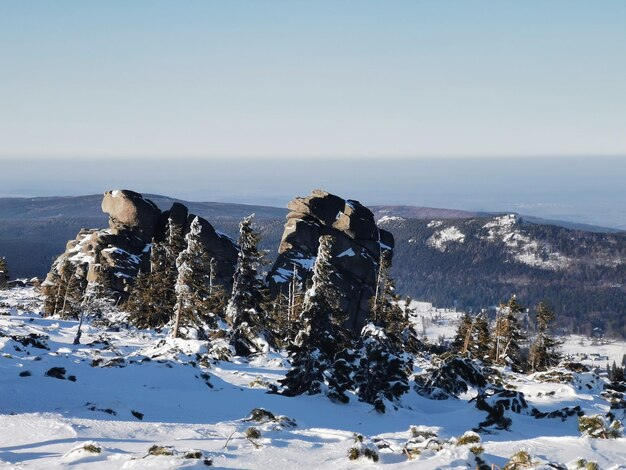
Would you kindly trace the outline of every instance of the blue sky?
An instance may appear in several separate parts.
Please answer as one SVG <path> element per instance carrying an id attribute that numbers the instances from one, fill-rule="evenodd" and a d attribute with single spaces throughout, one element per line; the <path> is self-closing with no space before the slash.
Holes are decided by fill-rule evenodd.
<path id="1" fill-rule="evenodd" d="M 64 1 L 0 0 L 0 157 L 232 157 L 310 157 L 626 155 L 626 1 L 366 1 Z"/>

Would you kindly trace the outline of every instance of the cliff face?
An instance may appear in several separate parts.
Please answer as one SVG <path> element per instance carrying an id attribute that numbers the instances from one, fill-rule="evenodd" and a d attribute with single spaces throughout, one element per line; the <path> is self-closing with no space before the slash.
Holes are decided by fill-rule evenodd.
<path id="1" fill-rule="evenodd" d="M 162 212 L 152 201 L 135 192 L 126 190 L 106 191 L 102 203 L 102 210 L 109 215 L 109 227 L 105 229 L 82 229 L 75 239 L 67 243 L 66 250 L 53 264 L 48 279 L 57 274 L 66 275 L 61 272 L 66 261 L 70 262 L 76 276 L 83 284 L 94 283 L 109 284 L 122 300 L 127 298 L 135 278 L 140 269 L 148 269 L 151 243 L 154 237 L 158 242 L 164 238 L 166 222 L 171 218 L 186 234 L 191 223 L 196 216 L 189 213 L 184 205 L 175 202 L 170 210 Z M 216 258 L 216 282 L 230 289 L 238 251 L 234 242 L 228 237 L 217 232 L 205 219 L 199 218 L 202 229 L 201 234 L 206 248 L 210 256 Z"/>
<path id="2" fill-rule="evenodd" d="M 342 306 L 348 313 L 349 317 L 347 326 L 358 331 L 365 323 L 370 311 L 369 302 L 375 291 L 377 272 L 381 252 L 385 250 L 393 251 L 394 239 L 390 233 L 377 227 L 372 212 L 357 201 L 343 199 L 324 191 L 315 190 L 309 197 L 293 199 L 287 206 L 291 211 L 288 215 L 280 245 L 277 259 L 268 276 L 270 290 L 274 293 L 286 293 L 295 269 L 299 279 L 305 282 L 311 277 L 313 266 L 319 245 L 319 237 L 323 235 L 331 235 L 336 239 L 332 251 L 332 263 L 336 272 L 333 281 L 342 298 Z"/>

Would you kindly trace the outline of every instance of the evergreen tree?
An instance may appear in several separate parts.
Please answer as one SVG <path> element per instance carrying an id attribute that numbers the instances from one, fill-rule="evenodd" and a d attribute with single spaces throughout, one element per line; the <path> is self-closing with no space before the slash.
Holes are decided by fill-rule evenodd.
<path id="1" fill-rule="evenodd" d="M 377 285 L 374 297 L 371 300 L 371 320 L 374 325 L 383 328 L 387 336 L 388 340 L 392 342 L 395 348 L 400 349 L 409 349 L 414 339 L 417 339 L 417 334 L 414 330 L 413 326 L 409 320 L 409 311 L 410 299 L 406 299 L 404 309 L 400 305 L 400 298 L 395 291 L 395 283 L 388 273 L 391 265 L 390 258 L 390 251 L 387 250 L 381 253 L 377 277 Z"/>
<path id="2" fill-rule="evenodd" d="M 267 328 L 272 332 L 271 337 L 272 345 L 278 349 L 283 349 L 293 342 L 301 326 L 300 317 L 304 295 L 304 293 L 296 290 L 292 292 L 291 287 L 287 295 L 281 292 L 275 297 L 268 296 L 264 309 L 267 313 Z"/>
<path id="3" fill-rule="evenodd" d="M 537 335 L 535 340 L 531 347 L 530 354 L 530 365 L 532 371 L 536 371 L 545 370 L 558 364 L 560 357 L 558 350 L 560 342 L 550 335 L 549 331 L 551 325 L 554 320 L 554 313 L 545 302 L 540 302 L 536 309 Z"/>
<path id="4" fill-rule="evenodd" d="M 327 395 L 331 400 L 342 403 L 348 403 L 350 399 L 347 393 L 355 390 L 354 378 L 358 365 L 358 360 L 360 351 L 357 351 L 358 345 L 347 347 L 336 353 L 331 365 L 324 373 L 324 377 L 328 386 Z"/>
<path id="5" fill-rule="evenodd" d="M 617 383 L 626 381 L 625 371 L 624 367 L 618 367 L 615 361 L 614 360 L 612 366 L 610 370 L 609 378 L 612 382 Z"/>
<path id="6" fill-rule="evenodd" d="M 136 278 L 129 298 L 125 305 L 126 310 L 130 313 L 130 321 L 139 328 L 160 328 L 169 322 L 172 316 L 175 295 L 168 266 L 166 245 L 152 240 L 150 252 L 150 269 L 148 273 L 140 272 Z"/>
<path id="7" fill-rule="evenodd" d="M 360 400 L 372 404 L 377 411 L 381 413 L 385 411 L 385 401 L 394 401 L 409 390 L 408 380 L 412 367 L 412 362 L 408 355 L 396 350 L 383 329 L 370 323 L 363 328 L 360 341 L 360 349 L 353 378 L 355 388 Z"/>
<path id="8" fill-rule="evenodd" d="M 85 282 L 83 278 L 79 278 L 76 274 L 76 266 L 66 258 L 60 268 L 60 283 L 58 291 L 58 296 L 55 300 L 55 306 L 54 313 L 59 315 L 63 318 L 68 319 L 77 319 L 82 309 L 83 297 L 83 293 L 85 289 Z"/>
<path id="9" fill-rule="evenodd" d="M 458 354 L 464 355 L 468 353 L 471 343 L 473 327 L 473 321 L 471 315 L 465 311 L 462 316 L 451 346 L 453 351 Z"/>
<path id="10" fill-rule="evenodd" d="M 491 334 L 487 317 L 484 313 L 480 313 L 475 318 L 473 324 L 473 332 L 472 341 L 473 339 L 472 353 L 474 357 L 488 363 L 490 360 L 489 355 L 492 347 Z"/>
<path id="11" fill-rule="evenodd" d="M 82 328 L 85 316 L 90 316 L 95 323 L 103 319 L 115 309 L 117 299 L 117 295 L 112 288 L 111 279 L 107 272 L 102 268 L 100 254 L 100 250 L 97 249 L 94 262 L 94 268 L 98 273 L 98 280 L 87 284 L 84 292 L 80 310 L 79 323 L 73 343 L 75 345 L 79 345 L 82 334 Z"/>
<path id="12" fill-rule="evenodd" d="M 170 217 L 167 222 L 166 227 L 165 240 L 163 244 L 164 253 L 165 257 L 163 267 L 164 265 L 165 275 L 170 279 L 168 283 L 172 290 L 173 295 L 171 295 L 172 305 L 173 308 L 176 301 L 174 289 L 178 277 L 177 262 L 179 254 L 185 249 L 185 238 L 183 234 L 183 228 L 179 225 Z"/>
<path id="13" fill-rule="evenodd" d="M 208 321 L 213 328 L 217 326 L 215 318 L 211 316 L 209 310 L 211 301 L 212 267 L 211 260 L 200 236 L 201 226 L 197 217 L 191 223 L 189 233 L 185 236 L 186 248 L 179 253 L 176 263 L 177 271 L 177 278 L 175 288 L 177 299 L 174 324 L 171 335 L 176 338 L 180 333 L 180 328 L 184 327 L 189 333 L 189 328 L 200 328 Z"/>
<path id="14" fill-rule="evenodd" d="M 414 308 L 411 307 L 412 299 L 407 296 L 404 301 L 402 311 L 403 311 L 404 325 L 404 329 L 402 332 L 402 336 L 403 350 L 411 354 L 416 354 L 423 350 L 424 344 L 419 338 L 419 336 L 413 324 L 410 320 L 410 316 L 414 313 Z"/>
<path id="15" fill-rule="evenodd" d="M 208 289 L 208 296 L 203 303 L 204 307 L 204 311 L 201 315 L 203 322 L 211 327 L 217 327 L 219 320 L 225 321 L 225 311 L 229 298 L 228 294 L 224 286 L 216 282 L 216 275 L 217 263 L 216 259 L 212 257 L 209 261 L 209 272 L 207 277 L 209 282 Z"/>
<path id="16" fill-rule="evenodd" d="M 254 214 L 243 219 L 240 225 L 240 232 L 238 240 L 239 248 L 238 260 L 233 279 L 233 287 L 230 299 L 226 308 L 226 315 L 232 326 L 231 344 L 238 355 L 248 356 L 261 351 L 261 346 L 258 340 L 265 331 L 266 317 L 263 307 L 266 293 L 263 279 L 259 271 L 265 260 L 265 253 L 258 249 L 258 244 L 260 240 L 260 236 L 252 226 Z"/>
<path id="17" fill-rule="evenodd" d="M 489 324 L 485 315 L 481 313 L 473 318 L 469 313 L 464 313 L 459 324 L 455 337 L 452 343 L 452 351 L 458 354 L 483 361 L 489 361 L 489 355 L 491 351 L 491 337 L 489 329 Z"/>
<path id="18" fill-rule="evenodd" d="M 299 395 L 304 393 L 313 394 L 320 393 L 327 380 L 323 372 L 331 366 L 338 351 L 343 350 L 346 344 L 345 338 L 340 338 L 341 332 L 331 319 L 338 317 L 339 309 L 339 298 L 331 279 L 333 268 L 330 262 L 331 258 L 331 251 L 334 240 L 332 236 L 327 235 L 320 237 L 318 251 L 313 270 L 313 275 L 311 279 L 311 286 L 306 292 L 303 303 L 301 318 L 302 327 L 289 349 L 291 358 L 291 368 L 286 375 L 280 382 L 283 387 L 283 394 L 289 396 Z"/>
<path id="19" fill-rule="evenodd" d="M 280 318 L 277 325 L 281 335 L 287 343 L 292 342 L 300 329 L 301 325 L 300 319 L 304 302 L 305 293 L 303 287 L 303 283 L 300 279 L 298 273 L 298 265 L 294 263 L 292 277 L 289 286 L 285 313 Z"/>
<path id="20" fill-rule="evenodd" d="M 89 316 L 95 319 L 100 319 L 107 313 L 111 312 L 114 307 L 120 299 L 119 293 L 114 290 L 112 279 L 102 262 L 101 247 L 96 246 L 94 256 L 94 261 L 91 267 L 96 273 L 96 280 L 87 285 L 84 295 L 84 306 Z"/>
<path id="21" fill-rule="evenodd" d="M 186 243 L 185 237 L 183 233 L 183 227 L 178 224 L 170 217 L 166 223 L 165 234 L 165 247 L 167 262 L 170 266 L 176 266 L 176 261 L 180 252 L 184 250 Z"/>
<path id="22" fill-rule="evenodd" d="M 83 308 L 84 312 L 90 317 L 95 320 L 100 320 L 105 318 L 109 314 L 115 310 L 117 302 L 116 297 L 106 285 L 99 282 L 94 282 L 87 285 L 84 296 Z"/>
<path id="23" fill-rule="evenodd" d="M 518 321 L 518 317 L 520 313 L 524 312 L 525 308 L 518 303 L 514 295 L 507 304 L 501 305 L 497 316 L 494 334 L 495 337 L 492 352 L 493 359 L 495 363 L 500 365 L 509 364 L 513 368 L 518 370 L 522 368 L 521 357 L 521 341 L 525 338 L 519 327 Z"/>
<path id="24" fill-rule="evenodd" d="M 6 261 L 4 257 L 0 257 L 0 289 L 7 289 L 9 278 L 10 280 L 8 267 Z"/>
<path id="25" fill-rule="evenodd" d="M 209 262 L 209 286 L 208 291 L 209 297 L 207 301 L 207 305 L 208 311 L 213 313 L 216 317 L 220 318 L 224 317 L 224 315 L 228 299 L 226 291 L 223 285 L 216 283 L 217 261 L 213 256 Z"/>

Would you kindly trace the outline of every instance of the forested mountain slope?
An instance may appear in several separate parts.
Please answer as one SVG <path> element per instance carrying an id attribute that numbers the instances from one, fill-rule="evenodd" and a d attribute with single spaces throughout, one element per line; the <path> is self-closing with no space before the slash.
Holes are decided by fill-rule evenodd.
<path id="1" fill-rule="evenodd" d="M 394 217 L 381 219 L 380 225 L 394 234 L 396 241 L 393 272 L 396 279 L 398 291 L 443 306 L 454 306 L 475 310 L 494 305 L 514 294 L 529 305 L 545 299 L 554 307 L 560 318 L 560 324 L 574 330 L 589 333 L 593 327 L 599 327 L 607 332 L 622 335 L 626 334 L 623 317 L 626 306 L 626 233 L 594 233 L 568 229 L 551 225 L 529 223 L 516 215 L 464 219 L 430 220 L 406 219 Z"/>

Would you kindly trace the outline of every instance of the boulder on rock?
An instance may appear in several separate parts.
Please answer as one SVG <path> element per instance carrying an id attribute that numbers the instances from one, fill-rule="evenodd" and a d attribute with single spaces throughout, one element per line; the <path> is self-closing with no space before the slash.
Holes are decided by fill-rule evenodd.
<path id="1" fill-rule="evenodd" d="M 105 192 L 102 204 L 102 211 L 109 214 L 109 225 L 112 233 L 118 233 L 122 231 L 129 230 L 140 236 L 148 242 L 153 235 L 154 230 L 160 218 L 161 212 L 155 204 L 148 199 L 144 199 L 141 194 L 127 190 L 115 190 Z"/>
<path id="2" fill-rule="evenodd" d="M 310 279 L 319 244 L 319 238 L 323 235 L 333 235 L 335 242 L 332 251 L 331 263 L 335 269 L 333 281 L 341 298 L 342 308 L 349 314 L 346 326 L 357 332 L 367 323 L 370 307 L 369 302 L 375 291 L 379 261 L 382 251 L 393 251 L 394 241 L 392 234 L 381 229 L 376 224 L 372 212 L 357 201 L 345 199 L 321 190 L 315 190 L 307 197 L 294 199 L 287 205 L 291 211 L 288 215 L 278 252 L 278 257 L 268 276 L 270 291 L 275 294 L 287 292 L 295 269 L 298 278 L 304 284 Z"/>

